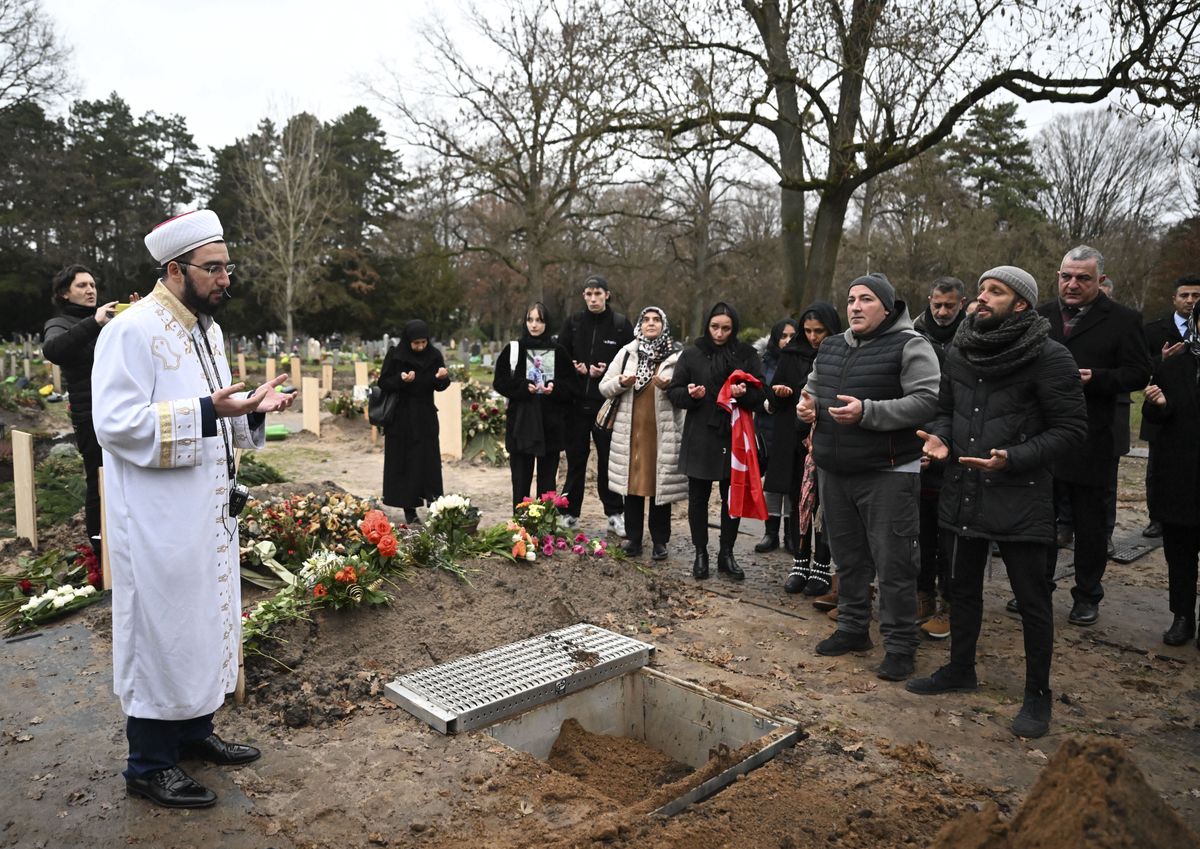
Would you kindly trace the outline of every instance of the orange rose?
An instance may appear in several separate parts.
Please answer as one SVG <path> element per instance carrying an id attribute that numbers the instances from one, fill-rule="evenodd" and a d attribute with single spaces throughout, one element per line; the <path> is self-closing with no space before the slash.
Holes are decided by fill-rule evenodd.
<path id="1" fill-rule="evenodd" d="M 313 589 L 313 596 L 316 598 L 326 597 L 328 593 L 325 587 L 321 584 L 317 584 Z"/>
<path id="2" fill-rule="evenodd" d="M 525 557 L 526 553 L 526 545 L 524 540 L 520 540 L 513 546 L 512 553 L 515 558 L 520 559 Z"/>
<path id="3" fill-rule="evenodd" d="M 395 537 L 389 532 L 378 540 L 377 546 L 381 555 L 385 557 L 391 557 L 397 554 L 398 547 L 398 543 Z"/>

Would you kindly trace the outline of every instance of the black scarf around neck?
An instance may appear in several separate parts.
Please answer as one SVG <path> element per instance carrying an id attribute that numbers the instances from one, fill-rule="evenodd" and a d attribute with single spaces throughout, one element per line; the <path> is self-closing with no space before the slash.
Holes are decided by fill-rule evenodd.
<path id="1" fill-rule="evenodd" d="M 1008 316 L 998 327 L 980 330 L 976 325 L 977 315 L 971 315 L 961 323 L 954 340 L 955 348 L 981 377 L 1002 377 L 1027 365 L 1039 356 L 1050 331 L 1049 321 L 1031 308 Z"/>

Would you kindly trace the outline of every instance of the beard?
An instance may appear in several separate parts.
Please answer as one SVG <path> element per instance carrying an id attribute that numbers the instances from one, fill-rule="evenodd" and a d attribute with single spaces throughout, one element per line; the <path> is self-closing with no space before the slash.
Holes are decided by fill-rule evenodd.
<path id="1" fill-rule="evenodd" d="M 976 329 L 982 332 L 994 330 L 1000 326 L 1015 313 L 1011 308 L 1003 312 L 998 311 L 990 312 L 986 315 L 982 315 L 977 312 L 974 316 L 974 324 Z"/>
<path id="2" fill-rule="evenodd" d="M 224 303 L 224 297 L 214 305 L 208 298 L 201 296 L 190 277 L 190 270 L 185 270 L 184 277 L 184 293 L 183 301 L 184 305 L 200 314 L 212 316 L 219 312 Z"/>

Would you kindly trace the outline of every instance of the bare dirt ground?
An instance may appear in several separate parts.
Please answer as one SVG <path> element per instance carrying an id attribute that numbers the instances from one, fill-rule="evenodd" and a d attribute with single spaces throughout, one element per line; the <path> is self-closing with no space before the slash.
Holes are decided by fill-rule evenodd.
<path id="1" fill-rule="evenodd" d="M 1169 618 L 1161 549 L 1127 565 L 1110 563 L 1100 624 L 1087 630 L 1067 625 L 1070 578 L 1060 582 L 1056 599 L 1055 714 L 1051 735 L 1033 742 L 1013 738 L 1007 727 L 1020 704 L 1023 668 L 1019 620 L 1005 613 L 1006 580 L 999 560 L 987 585 L 977 693 L 924 699 L 874 677 L 883 649 L 829 659 L 811 650 L 835 626 L 808 604 L 781 593 L 787 555 L 752 553 L 761 527 L 746 521 L 737 552 L 751 579 L 739 587 L 716 577 L 702 584 L 692 581 L 683 506 L 676 507 L 670 560 L 654 565 L 563 558 L 517 566 L 501 560 L 473 561 L 470 585 L 442 573 L 419 573 L 389 609 L 357 615 L 330 613 L 291 628 L 275 662 L 250 659 L 247 704 L 222 708 L 217 720 L 222 735 L 262 746 L 264 758 L 240 770 L 196 765 L 191 771 L 221 795 L 215 809 L 172 813 L 126 797 L 120 776 L 125 750 L 122 716 L 111 690 L 109 616 L 103 604 L 22 642 L 4 643 L 0 673 L 0 846 L 47 847 L 142 845 L 159 847 L 536 846 L 718 847 L 928 846 L 950 820 L 965 828 L 993 804 L 1004 822 L 1012 821 L 1054 752 L 1066 741 L 1088 734 L 1124 748 L 1157 797 L 1195 830 L 1200 824 L 1200 653 L 1194 643 L 1173 650 L 1160 642 Z M 656 668 L 800 722 L 812 736 L 724 791 L 667 821 L 651 821 L 629 793 L 622 770 L 642 762 L 668 780 L 670 766 L 638 753 L 597 754 L 597 742 L 579 736 L 561 741 L 559 770 L 477 732 L 445 738 L 383 699 L 382 686 L 399 674 L 577 622 L 588 621 L 656 644 Z M 303 434 L 269 446 L 262 455 L 295 481 L 330 482 L 362 495 L 378 494 L 383 457 L 361 424 L 325 419 L 321 440 Z M 447 462 L 444 488 L 470 495 L 490 524 L 508 516 L 508 469 Z M 1144 526 L 1140 460 L 1123 464 L 1120 527 Z M 949 645 L 929 642 L 918 653 L 918 672 L 927 674 L 944 661 Z M 1097 832 L 1077 845 L 1120 846 L 1107 819 L 1086 819 Z M 583 512 L 585 529 L 598 532 L 604 522 L 590 493 Z M 1171 847 L 1196 843 L 1194 832 L 1166 831 Z M 1011 845 L 1066 845 L 1021 838 L 1014 828 Z M 49 536 L 66 544 L 79 528 L 61 528 Z M 0 556 L 10 564 L 17 549 L 10 545 Z M 1114 768 L 1124 786 L 1138 779 Z"/>

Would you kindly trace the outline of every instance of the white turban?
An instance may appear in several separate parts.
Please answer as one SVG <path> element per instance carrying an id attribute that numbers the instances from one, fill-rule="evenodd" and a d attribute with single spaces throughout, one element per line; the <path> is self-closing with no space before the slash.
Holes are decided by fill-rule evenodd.
<path id="1" fill-rule="evenodd" d="M 162 263 L 175 259 L 198 247 L 214 242 L 223 241 L 223 229 L 217 214 L 207 208 L 182 214 L 169 219 L 157 225 L 144 239 L 147 249 L 157 262 Z"/>

